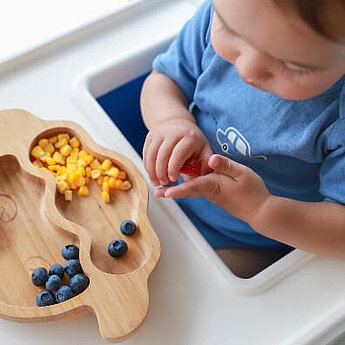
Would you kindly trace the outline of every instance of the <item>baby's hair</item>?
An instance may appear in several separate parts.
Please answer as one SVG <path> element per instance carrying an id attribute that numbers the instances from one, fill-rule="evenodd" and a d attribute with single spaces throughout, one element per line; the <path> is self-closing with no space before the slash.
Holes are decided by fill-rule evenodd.
<path id="1" fill-rule="evenodd" d="M 345 0 L 272 0 L 279 6 L 292 9 L 301 17 L 303 21 L 324 37 L 335 42 L 345 43 Z"/>

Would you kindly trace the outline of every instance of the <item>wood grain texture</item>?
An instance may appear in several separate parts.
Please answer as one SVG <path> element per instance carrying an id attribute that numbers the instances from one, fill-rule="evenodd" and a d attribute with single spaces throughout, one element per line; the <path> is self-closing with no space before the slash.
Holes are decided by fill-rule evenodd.
<path id="1" fill-rule="evenodd" d="M 0 316 L 11 320 L 36 322 L 63 319 L 88 311 L 95 313 L 102 337 L 107 341 L 121 341 L 135 331 L 145 318 L 149 307 L 148 279 L 160 257 L 160 243 L 147 217 L 148 195 L 148 188 L 140 172 L 132 162 L 121 154 L 106 149 L 97 145 L 81 127 L 74 123 L 63 121 L 44 121 L 23 110 L 13 109 L 0 111 L 0 286 Z M 127 191 L 118 190 L 112 195 L 110 204 L 105 204 L 102 199 L 99 186 L 94 182 L 90 183 L 90 196 L 82 197 L 75 192 L 73 202 L 67 202 L 56 190 L 56 184 L 54 176 L 34 166 L 30 158 L 30 151 L 40 138 L 48 137 L 63 132 L 77 136 L 85 150 L 101 160 L 108 158 L 122 170 L 125 170 L 132 185 L 131 189 Z M 84 292 L 65 302 L 46 307 L 36 307 L 35 297 L 40 289 L 32 285 L 30 278 L 32 272 L 36 267 L 43 266 L 47 268 L 54 263 L 65 264 L 60 252 L 64 246 L 72 243 L 78 245 L 80 250 L 80 262 L 85 273 L 90 279 L 90 284 Z M 127 242 L 129 249 L 126 255 L 118 260 L 110 257 L 107 252 L 107 246 L 112 239 L 123 239 Z M 132 237 L 122 235 L 118 227 L 124 219 L 131 219 L 137 224 L 138 230 Z"/>

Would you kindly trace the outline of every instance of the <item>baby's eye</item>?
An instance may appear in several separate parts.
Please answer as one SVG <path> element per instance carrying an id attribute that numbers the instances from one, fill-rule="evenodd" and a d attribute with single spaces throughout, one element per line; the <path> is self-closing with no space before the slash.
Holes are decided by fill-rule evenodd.
<path id="1" fill-rule="evenodd" d="M 283 62 L 284 67 L 290 71 L 293 72 L 300 74 L 308 73 L 312 72 L 312 69 L 305 67 L 295 65 L 288 62 Z"/>

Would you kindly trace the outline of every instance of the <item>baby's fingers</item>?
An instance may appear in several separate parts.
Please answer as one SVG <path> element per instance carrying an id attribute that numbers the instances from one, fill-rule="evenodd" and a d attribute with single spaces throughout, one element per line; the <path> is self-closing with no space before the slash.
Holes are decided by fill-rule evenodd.
<path id="1" fill-rule="evenodd" d="M 157 177 L 156 172 L 156 166 L 157 154 L 160 146 L 163 140 L 154 140 L 148 135 L 146 138 L 144 145 L 143 152 L 143 160 L 145 168 L 153 185 L 158 186 L 160 183 Z"/>
<path id="2" fill-rule="evenodd" d="M 198 197 L 207 197 L 214 194 L 218 193 L 220 190 L 220 181 L 216 178 L 216 174 L 211 173 L 207 175 L 194 178 L 193 179 L 173 187 L 169 187 L 165 190 L 163 196 L 163 191 L 159 191 L 159 195 L 170 198 Z"/>

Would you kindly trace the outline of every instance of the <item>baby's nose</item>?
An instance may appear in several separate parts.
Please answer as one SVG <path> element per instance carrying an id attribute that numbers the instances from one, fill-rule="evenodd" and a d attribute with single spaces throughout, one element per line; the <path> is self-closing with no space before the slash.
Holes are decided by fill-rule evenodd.
<path id="1" fill-rule="evenodd" d="M 259 52 L 249 52 L 247 53 L 243 53 L 237 58 L 235 66 L 238 73 L 244 81 L 254 86 L 257 81 L 264 81 L 268 79 L 272 76 L 271 69 L 271 62 L 269 57 Z"/>

